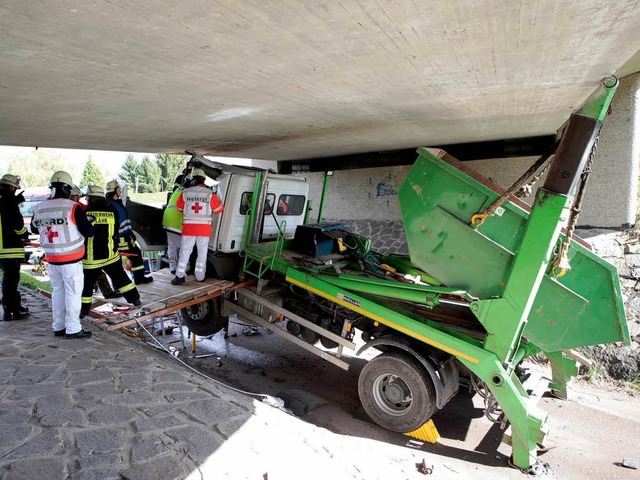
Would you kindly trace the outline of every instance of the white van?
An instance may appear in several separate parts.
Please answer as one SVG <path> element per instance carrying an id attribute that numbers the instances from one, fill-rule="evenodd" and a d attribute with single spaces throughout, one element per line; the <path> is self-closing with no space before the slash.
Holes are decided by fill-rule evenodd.
<path id="1" fill-rule="evenodd" d="M 213 216 L 212 233 L 209 242 L 208 266 L 207 274 L 221 279 L 236 280 L 242 268 L 242 260 L 239 255 L 244 249 L 242 245 L 243 237 L 249 217 L 258 169 L 222 164 L 188 151 L 192 156 L 187 165 L 187 169 L 200 168 L 206 173 L 207 177 L 217 183 L 217 195 L 225 206 L 222 214 Z M 284 230 L 286 240 L 294 238 L 296 227 L 303 224 L 307 210 L 309 190 L 308 182 L 303 178 L 290 175 L 283 175 L 262 171 L 266 176 L 267 192 L 260 230 L 259 241 L 269 241 L 277 239 L 280 228 Z M 128 200 L 127 206 L 140 247 L 144 250 L 164 250 L 166 243 L 166 236 L 162 226 L 162 209 L 141 204 Z"/>
<path id="2" fill-rule="evenodd" d="M 226 254 L 239 252 L 251 204 L 255 182 L 255 175 L 252 171 L 245 173 L 224 173 L 217 178 L 218 184 L 218 196 L 224 204 L 225 209 L 221 215 L 214 217 L 214 223 L 209 245 L 210 250 Z M 286 175 L 268 174 L 267 181 L 267 195 L 263 215 L 263 221 L 260 239 L 264 241 L 273 240 L 278 236 L 279 229 L 284 226 L 285 238 L 290 239 L 294 237 L 296 227 L 303 224 L 307 207 L 309 188 L 306 179 Z"/>

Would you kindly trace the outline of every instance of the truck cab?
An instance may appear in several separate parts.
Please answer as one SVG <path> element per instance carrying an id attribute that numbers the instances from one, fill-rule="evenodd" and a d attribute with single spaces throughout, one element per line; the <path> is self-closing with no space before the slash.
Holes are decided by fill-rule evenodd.
<path id="1" fill-rule="evenodd" d="M 241 246 L 252 203 L 255 184 L 255 173 L 223 173 L 217 178 L 218 184 L 218 195 L 224 205 L 225 209 L 221 215 L 214 217 L 214 223 L 209 244 L 210 252 L 227 254 L 236 253 L 242 250 Z M 279 235 L 280 228 L 284 227 L 285 238 L 293 238 L 297 226 L 303 224 L 308 200 L 309 187 L 306 179 L 289 176 L 270 174 L 267 185 L 267 193 L 264 207 L 260 239 L 266 241 L 273 240 Z"/>
<path id="2" fill-rule="evenodd" d="M 241 269 L 242 260 L 240 256 L 244 249 L 243 240 L 251 214 L 257 169 L 239 166 L 222 164 L 188 151 L 192 156 L 187 165 L 187 170 L 198 167 L 203 170 L 209 178 L 217 184 L 214 189 L 224 206 L 224 211 L 219 215 L 214 215 L 208 255 L 207 275 L 226 280 L 236 280 Z M 281 231 L 286 239 L 293 239 L 297 226 L 304 224 L 308 207 L 309 185 L 305 178 L 269 173 L 266 185 L 267 190 L 260 222 L 260 230 L 259 241 L 271 241 L 277 238 Z M 144 251 L 163 251 L 166 247 L 166 235 L 162 227 L 162 215 L 163 209 L 128 200 L 127 205 L 139 246 Z"/>

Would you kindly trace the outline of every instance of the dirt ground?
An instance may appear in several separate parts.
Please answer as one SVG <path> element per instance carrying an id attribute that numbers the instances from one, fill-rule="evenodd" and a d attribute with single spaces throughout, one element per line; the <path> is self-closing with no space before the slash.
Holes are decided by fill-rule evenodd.
<path id="1" fill-rule="evenodd" d="M 357 390 L 358 374 L 366 360 L 353 357 L 345 357 L 351 368 L 345 371 L 311 354 L 263 328 L 257 328 L 232 317 L 228 333 L 220 332 L 210 338 L 198 338 L 196 356 L 208 355 L 202 358 L 193 358 L 189 347 L 179 357 L 201 371 L 238 389 L 294 399 L 294 406 L 306 408 L 308 412 L 297 412 L 302 420 L 352 439 L 367 439 L 389 444 L 390 463 L 407 460 L 398 458 L 396 448 L 417 450 L 427 464 L 433 466 L 433 478 L 521 478 L 524 474 L 508 466 L 511 448 L 503 443 L 500 425 L 491 423 L 484 415 L 484 407 L 481 397 L 462 390 L 433 419 L 442 438 L 435 444 L 410 442 L 408 437 L 384 430 L 371 422 L 360 405 Z M 538 458 L 549 467 L 541 476 L 562 479 L 639 479 L 640 471 L 624 468 L 622 464 L 624 458 L 640 459 L 639 437 L 640 433 L 640 398 L 633 389 L 623 389 L 611 383 L 594 384 L 579 378 L 570 385 L 571 401 L 565 401 L 546 395 L 539 401 L 539 407 L 549 413 L 550 434 L 547 442 L 550 449 Z M 546 367 L 531 364 L 530 368 L 537 374 L 545 373 Z M 179 346 L 174 332 L 172 344 Z M 398 472 L 406 471 L 406 465 L 402 465 Z"/>

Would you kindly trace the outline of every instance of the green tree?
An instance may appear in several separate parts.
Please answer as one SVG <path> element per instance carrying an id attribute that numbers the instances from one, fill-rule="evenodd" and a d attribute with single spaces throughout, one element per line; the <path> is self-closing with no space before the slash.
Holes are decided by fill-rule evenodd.
<path id="1" fill-rule="evenodd" d="M 68 162 L 65 162 L 60 153 L 55 151 L 44 149 L 33 150 L 25 153 L 17 154 L 6 160 L 2 159 L 1 165 L 4 161 L 8 161 L 6 170 L 0 172 L 0 174 L 9 173 L 20 176 L 28 187 L 45 187 L 49 185 L 50 178 L 53 173 L 58 170 L 65 170 L 73 176 L 78 173 L 73 168 L 69 168 Z"/>
<path id="2" fill-rule="evenodd" d="M 161 191 L 161 172 L 157 163 L 147 156 L 144 156 L 140 166 L 140 177 L 139 192 L 144 193 L 152 193 Z"/>
<path id="3" fill-rule="evenodd" d="M 134 155 L 128 154 L 120 172 L 118 176 L 126 183 L 129 188 L 134 194 L 139 192 L 140 175 L 141 165 L 135 160 Z"/>
<path id="4" fill-rule="evenodd" d="M 184 155 L 179 155 L 160 153 L 155 155 L 156 159 L 161 175 L 161 191 L 172 190 L 176 178 L 182 171 L 185 167 L 188 160 L 188 157 Z"/>
<path id="5" fill-rule="evenodd" d="M 104 186 L 105 182 L 104 177 L 100 170 L 90 155 L 89 155 L 83 171 L 79 187 L 85 187 L 88 185 L 95 185 Z"/>

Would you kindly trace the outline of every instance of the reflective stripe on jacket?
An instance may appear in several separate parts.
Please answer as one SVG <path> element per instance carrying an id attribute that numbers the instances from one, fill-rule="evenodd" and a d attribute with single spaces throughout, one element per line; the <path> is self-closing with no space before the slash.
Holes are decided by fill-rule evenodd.
<path id="1" fill-rule="evenodd" d="M 109 202 L 116 212 L 117 216 L 117 221 L 119 222 L 118 229 L 118 236 L 121 237 L 130 236 L 132 233 L 132 225 L 128 213 L 121 200 L 117 200 L 109 199 Z"/>
<path id="2" fill-rule="evenodd" d="M 47 261 L 54 263 L 67 263 L 82 259 L 85 253 L 84 238 L 77 226 L 74 219 L 74 208 L 80 208 L 78 204 L 68 199 L 57 198 L 46 200 L 34 207 L 34 213 L 32 222 L 39 231 L 41 246 L 45 253 Z"/>
<path id="3" fill-rule="evenodd" d="M 90 237 L 85 240 L 85 244 L 86 250 L 83 261 L 83 268 L 88 269 L 102 268 L 107 265 L 120 261 L 120 257 L 116 243 L 114 240 L 116 233 L 116 216 L 114 211 L 105 206 L 106 210 L 99 209 L 93 210 L 90 208 L 86 211 L 88 218 L 93 218 L 93 225 L 95 229 L 94 237 Z"/>
<path id="4" fill-rule="evenodd" d="M 165 230 L 181 235 L 183 222 L 183 213 L 177 209 L 177 203 L 181 193 L 183 192 L 184 188 L 180 187 L 173 192 L 168 202 L 163 215 L 163 226 Z"/>
<path id="5" fill-rule="evenodd" d="M 220 214 L 224 208 L 218 197 L 210 189 L 203 185 L 199 185 L 185 189 L 179 197 L 177 203 L 177 209 L 184 213 L 182 232 L 182 236 L 210 236 L 212 225 L 212 213 Z"/>
<path id="6" fill-rule="evenodd" d="M 0 194 L 0 259 L 19 259 L 23 260 L 25 257 L 25 252 L 23 243 L 23 239 L 27 239 L 28 235 L 14 194 Z"/>

